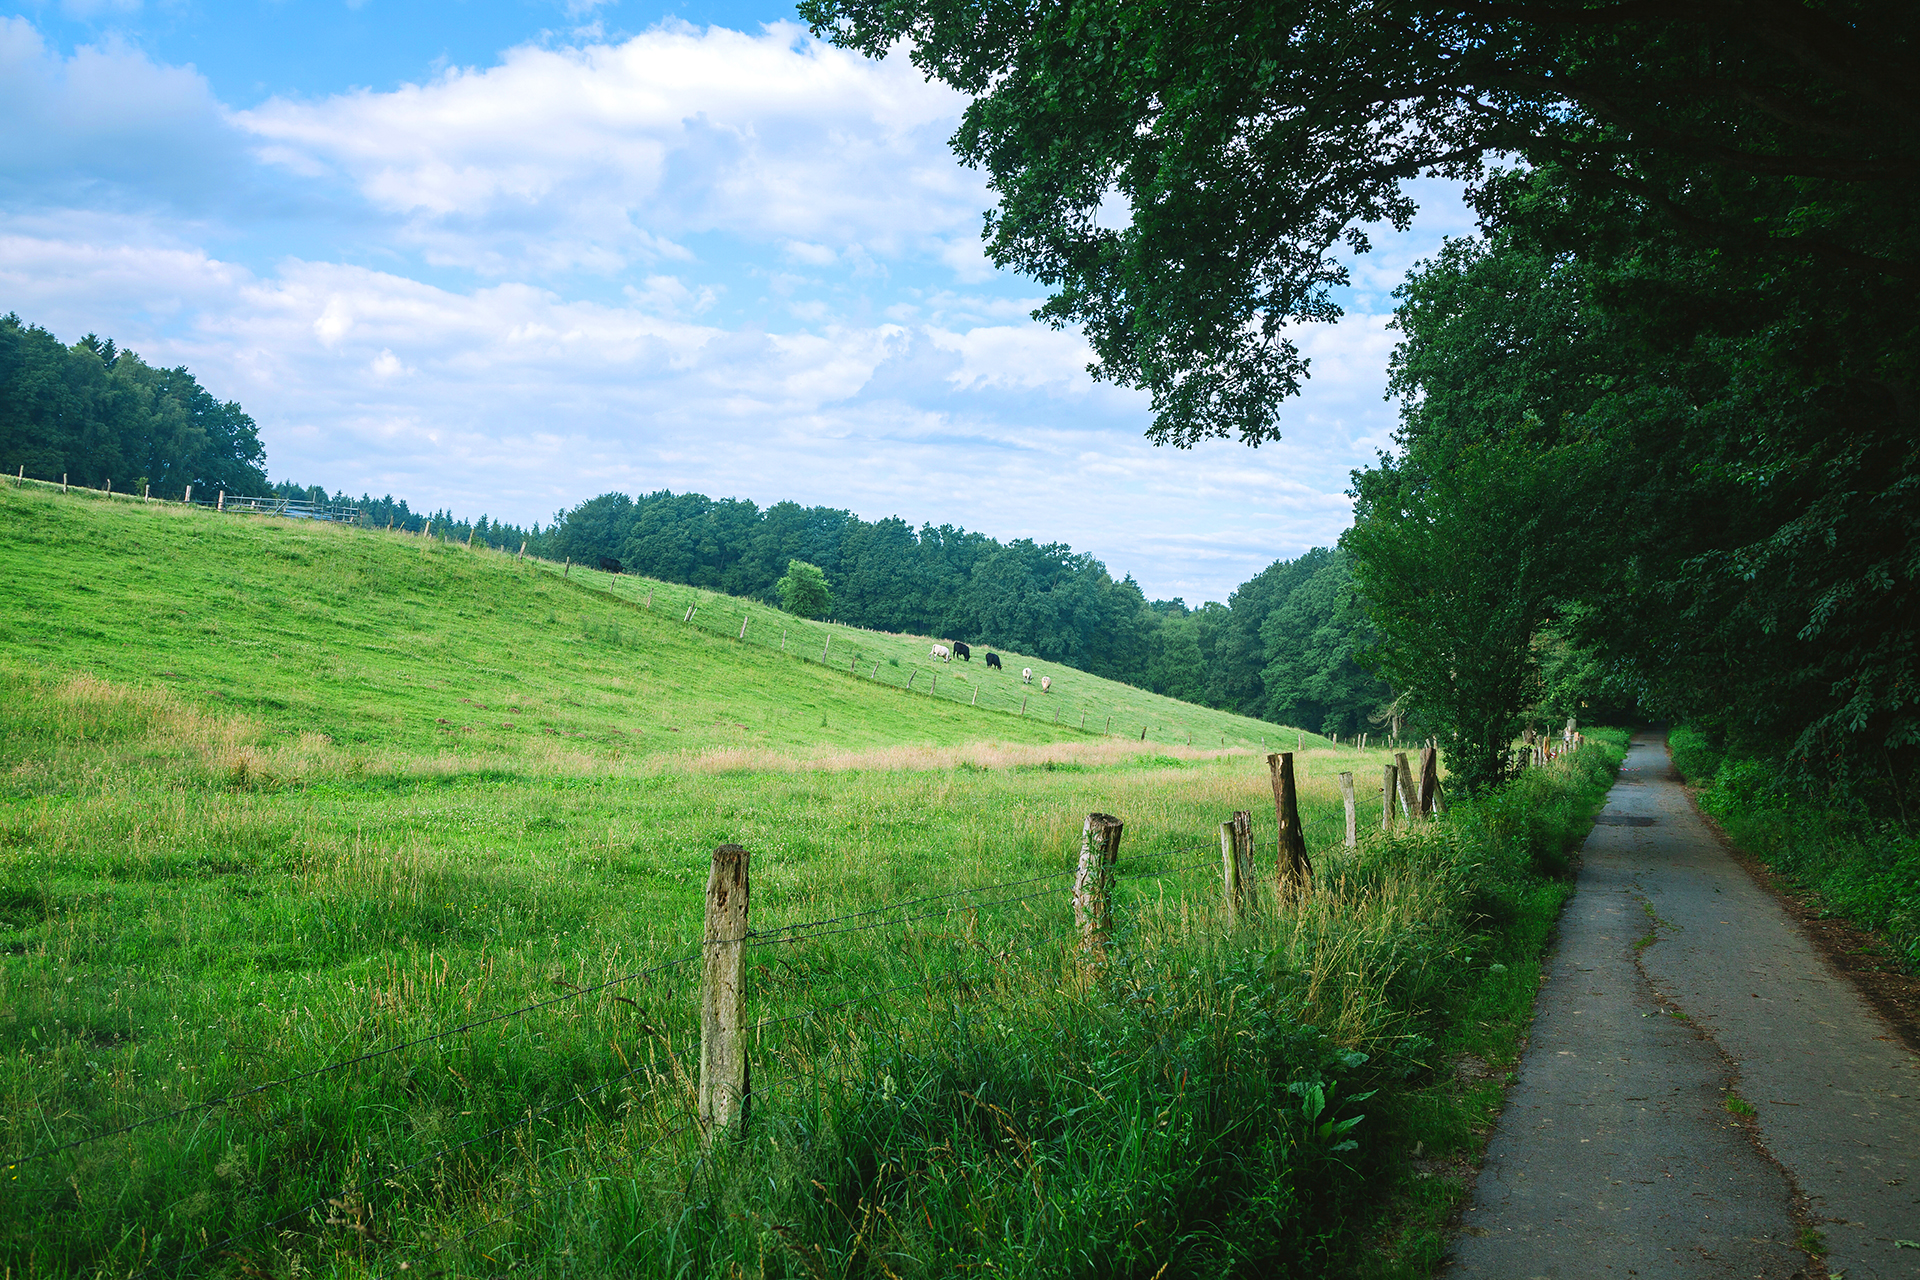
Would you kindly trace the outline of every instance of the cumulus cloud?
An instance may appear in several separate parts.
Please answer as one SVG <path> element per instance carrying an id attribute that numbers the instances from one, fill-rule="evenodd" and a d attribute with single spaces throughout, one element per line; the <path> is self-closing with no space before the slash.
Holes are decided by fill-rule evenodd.
<path id="1" fill-rule="evenodd" d="M 118 39 L 80 47 L 67 57 L 48 47 L 39 31 L 23 17 L 0 18 L 0 133 L 0 194 L 12 202 L 42 202 L 86 192 L 92 201 L 170 202 L 200 209 L 230 193 L 233 162 L 244 154 L 207 82 L 191 67 L 163 66 Z"/>
<path id="2" fill-rule="evenodd" d="M 688 256 L 685 237 L 723 231 L 771 246 L 805 265 L 826 266 L 848 254 L 953 256 L 955 235 L 975 228 L 988 199 L 981 178 L 955 164 L 944 146 L 963 101 L 952 91 L 926 83 L 903 57 L 874 62 L 814 40 L 792 23 L 774 23 L 757 35 L 671 23 L 616 44 L 515 48 L 493 68 L 453 68 L 431 81 L 384 92 L 360 90 L 308 102 L 278 98 L 233 116 L 267 162 L 305 176 L 336 175 L 376 208 L 394 216 L 429 260 L 495 275 L 580 270 L 608 273 Z"/>

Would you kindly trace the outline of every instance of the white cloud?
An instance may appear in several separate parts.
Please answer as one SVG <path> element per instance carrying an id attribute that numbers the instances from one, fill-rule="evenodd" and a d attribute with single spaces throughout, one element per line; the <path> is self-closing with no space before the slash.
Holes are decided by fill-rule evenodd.
<path id="1" fill-rule="evenodd" d="M 950 90 L 928 84 L 902 56 L 874 63 L 814 40 L 792 23 L 774 23 L 758 35 L 672 23 L 617 44 L 515 48 L 489 69 L 452 68 L 435 80 L 386 92 L 360 90 L 308 102 L 278 98 L 234 116 L 266 161 L 303 175 L 336 173 L 376 208 L 401 220 L 406 238 L 434 261 L 496 275 L 581 270 L 604 274 L 685 254 L 684 237 L 718 230 L 780 248 L 795 261 L 823 267 L 847 254 L 966 257 L 952 239 L 975 227 L 988 200 L 980 177 L 954 163 L 944 147 L 963 100 Z"/>
<path id="2" fill-rule="evenodd" d="M 98 201 L 106 187 L 109 198 L 164 199 L 197 208 L 230 191 L 229 170 L 241 152 L 206 81 L 191 67 L 162 66 L 118 39 L 82 46 L 66 57 L 49 48 L 37 29 L 23 17 L 0 18 L 0 135 L 0 191 L 42 202 L 63 192 L 86 190 Z"/>

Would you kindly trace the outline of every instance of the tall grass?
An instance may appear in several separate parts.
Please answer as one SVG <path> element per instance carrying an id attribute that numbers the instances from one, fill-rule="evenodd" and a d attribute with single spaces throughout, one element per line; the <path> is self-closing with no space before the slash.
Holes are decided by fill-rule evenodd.
<path id="1" fill-rule="evenodd" d="M 1439 823 L 1341 852 L 1336 770 L 1379 757 L 1311 752 L 1300 762 L 1316 885 L 1231 930 L 1220 912 L 1213 826 L 1235 807 L 1256 811 L 1262 849 L 1273 849 L 1264 767 L 1253 756 L 1098 751 L 1066 759 L 1029 749 L 869 756 L 817 771 L 747 759 L 725 768 L 576 768 L 533 754 L 484 766 L 287 734 L 159 692 L 0 671 L 6 801 L 0 838 L 0 1150 L 7 1155 L 0 1257 L 17 1275 L 367 1275 L 401 1264 L 479 1275 L 532 1265 L 559 1274 L 933 1275 L 973 1269 L 1061 1275 L 1326 1273 L 1349 1265 L 1395 1172 L 1401 1132 L 1423 1131 L 1421 1091 L 1447 1075 L 1446 1047 L 1512 947 L 1537 949 L 1554 866 L 1618 753 L 1599 746 Z M 807 933 L 753 950 L 755 1113 L 741 1140 L 706 1151 L 690 1127 L 693 971 L 655 965 L 692 955 L 708 850 L 733 839 L 754 850 L 756 930 L 871 908 L 902 898 L 1052 874 L 1051 893 L 960 896 L 931 918 L 849 934 Z M 1084 812 L 1124 816 L 1120 932 L 1108 963 L 1089 969 L 1071 939 L 1064 884 Z M 34 1152 L 537 1003 L 541 1008 L 36 1160 Z"/>

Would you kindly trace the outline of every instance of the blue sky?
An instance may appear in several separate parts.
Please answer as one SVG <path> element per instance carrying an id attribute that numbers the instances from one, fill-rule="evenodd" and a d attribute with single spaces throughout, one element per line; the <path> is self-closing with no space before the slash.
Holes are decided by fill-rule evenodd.
<path id="1" fill-rule="evenodd" d="M 528 523 L 610 488 L 816 503 L 1071 544 L 1138 578 L 1150 596 L 1219 599 L 1266 563 L 1333 540 L 1348 521 L 1347 474 L 1386 444 L 1395 409 L 1381 400 L 1392 289 L 1411 263 L 1472 223 L 1448 188 L 1424 188 L 1422 218 L 1357 263 L 1345 322 L 1298 335 L 1315 362 L 1307 394 L 1284 411 L 1285 440 L 1253 452 L 1225 441 L 1182 452 L 1147 445 L 1145 397 L 1090 381 L 1084 342 L 1028 320 L 1040 291 L 983 261 L 978 231 L 989 193 L 944 145 L 963 103 L 897 57 L 874 63 L 812 41 L 785 7 L 733 3 L 478 3 L 59 0 L 0 9 L 0 305 L 70 340 L 97 331 L 159 363 L 188 363 L 215 394 L 240 401 L 260 423 L 272 476 Z"/>

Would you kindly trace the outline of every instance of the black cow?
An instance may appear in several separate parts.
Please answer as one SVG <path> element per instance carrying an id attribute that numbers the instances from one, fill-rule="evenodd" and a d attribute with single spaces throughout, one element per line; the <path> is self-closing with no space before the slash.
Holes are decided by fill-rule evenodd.
<path id="1" fill-rule="evenodd" d="M 968 645 L 963 642 L 954 641 L 952 645 L 953 656 L 957 657 L 963 660 L 970 661 L 970 650 Z"/>
<path id="2" fill-rule="evenodd" d="M 623 570 L 622 564 L 618 559 L 601 556 L 598 561 L 599 569 L 614 574 L 621 574 Z"/>
<path id="3" fill-rule="evenodd" d="M 1002 669 L 1002 665 L 1000 657 L 996 654 L 992 652 L 988 652 L 985 657 L 987 667 L 998 670 Z"/>

